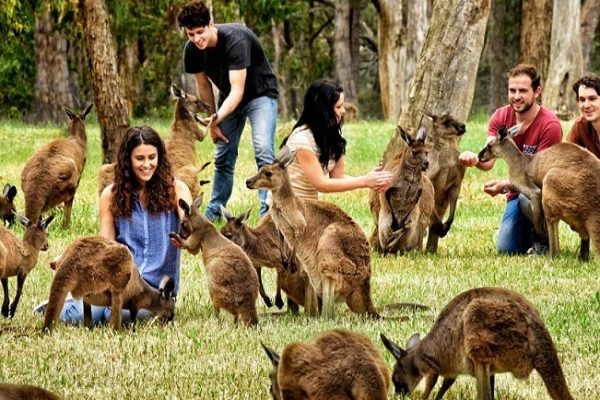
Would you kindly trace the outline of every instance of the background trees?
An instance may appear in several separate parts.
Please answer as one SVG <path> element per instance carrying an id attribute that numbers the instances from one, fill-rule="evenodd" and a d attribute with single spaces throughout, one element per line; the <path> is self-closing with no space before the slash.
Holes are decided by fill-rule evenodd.
<path id="1" fill-rule="evenodd" d="M 362 117 L 396 120 L 409 101 L 409 90 L 430 24 L 431 14 L 436 1 L 395 0 L 224 0 L 213 4 L 216 22 L 244 22 L 259 35 L 277 72 L 281 90 L 280 109 L 283 119 L 294 118 L 301 106 L 303 92 L 311 80 L 321 77 L 338 78 L 345 87 L 347 99 L 358 104 Z M 599 72 L 600 67 L 598 24 L 600 17 L 600 0 L 493 0 L 477 71 L 468 71 L 468 80 L 476 79 L 473 104 L 465 104 L 466 110 L 487 112 L 505 102 L 505 71 L 519 61 L 531 62 L 540 69 L 545 83 L 544 103 L 561 109 L 565 116 L 572 115 L 575 106 L 569 99 L 569 82 L 584 70 Z M 85 20 L 80 12 L 89 0 L 5 0 L 0 6 L 0 33 L 4 39 L 0 44 L 0 117 L 25 117 L 34 122 L 52 121 L 62 117 L 60 111 L 64 105 L 81 106 L 95 98 Z M 94 0 L 104 7 L 114 49 L 114 60 L 104 60 L 116 66 L 118 87 L 124 102 L 112 100 L 121 121 L 116 125 L 125 125 L 122 108 L 131 107 L 134 116 L 170 115 L 168 86 L 173 82 L 185 85 L 181 62 L 183 45 L 186 39 L 176 26 L 176 15 L 186 0 L 158 0 L 150 2 L 139 0 Z M 561 72 L 566 64 L 581 65 L 570 67 L 567 82 Z M 566 100 L 555 101 L 553 93 L 562 93 Z M 464 6 L 476 5 L 479 1 L 469 0 Z"/>

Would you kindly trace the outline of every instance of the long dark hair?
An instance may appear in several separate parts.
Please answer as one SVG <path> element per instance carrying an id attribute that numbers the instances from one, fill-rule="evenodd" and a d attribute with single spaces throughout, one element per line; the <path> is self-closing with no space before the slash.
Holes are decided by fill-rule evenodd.
<path id="1" fill-rule="evenodd" d="M 112 189 L 113 199 L 111 210 L 115 217 L 121 217 L 131 218 L 134 206 L 134 192 L 141 187 L 132 168 L 131 159 L 131 154 L 136 147 L 143 144 L 154 146 L 158 153 L 158 161 L 156 171 L 146 185 L 147 197 L 147 208 L 152 215 L 175 209 L 175 198 L 174 179 L 169 161 L 167 157 L 164 143 L 156 131 L 151 127 L 144 125 L 129 128 L 124 137 L 119 148 L 115 171 L 115 181 Z"/>
<path id="2" fill-rule="evenodd" d="M 346 141 L 341 134 L 341 128 L 340 124 L 337 120 L 334 110 L 334 106 L 338 102 L 343 91 L 342 87 L 336 82 L 324 79 L 320 79 L 313 82 L 308 88 L 304 97 L 304 109 L 293 129 L 305 125 L 311 130 L 320 153 L 319 156 L 319 162 L 325 169 L 330 160 L 337 161 L 345 153 Z M 284 143 L 288 140 L 285 138 Z"/>

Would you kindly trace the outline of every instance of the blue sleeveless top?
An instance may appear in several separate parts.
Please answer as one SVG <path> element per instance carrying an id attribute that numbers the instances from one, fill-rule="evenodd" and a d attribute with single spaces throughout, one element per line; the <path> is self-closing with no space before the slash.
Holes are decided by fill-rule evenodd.
<path id="1" fill-rule="evenodd" d="M 180 273 L 180 250 L 173 246 L 168 235 L 170 231 L 177 232 L 179 228 L 179 218 L 176 210 L 161 213 L 154 216 L 142 206 L 134 195 L 134 206 L 131 219 L 122 216 L 115 219 L 116 241 L 127 246 L 131 252 L 142 278 L 152 286 L 158 288 L 163 275 L 168 275 L 175 280 L 175 289 L 174 294 L 178 293 Z"/>

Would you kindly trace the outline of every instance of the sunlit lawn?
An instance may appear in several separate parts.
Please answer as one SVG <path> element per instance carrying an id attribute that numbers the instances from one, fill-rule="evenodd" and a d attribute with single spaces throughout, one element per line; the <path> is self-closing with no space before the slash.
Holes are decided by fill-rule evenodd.
<path id="1" fill-rule="evenodd" d="M 507 175 L 502 161 L 490 173 L 468 170 L 459 201 L 456 220 L 450 234 L 440 241 L 439 253 L 435 256 L 416 254 L 383 258 L 373 255 L 372 297 L 378 305 L 400 302 L 416 302 L 431 306 L 430 312 L 408 313 L 410 320 L 404 323 L 391 319 L 365 320 L 349 313 L 343 304 L 338 305 L 336 319 L 328 320 L 278 314 L 259 303 L 260 323 L 257 329 L 238 328 L 225 312 L 218 318 L 213 315 L 200 258 L 185 254 L 182 260 L 182 282 L 175 323 L 165 326 L 150 323 L 116 334 L 105 326 L 91 330 L 60 325 L 51 335 L 40 335 L 42 320 L 31 313 L 33 306 L 46 298 L 52 275 L 47 262 L 63 251 L 74 238 L 97 233 L 96 175 L 101 159 L 98 126 L 92 122 L 88 128 L 89 157 L 73 207 L 72 227 L 67 231 L 60 230 L 61 212 L 50 228 L 50 249 L 41 255 L 37 266 L 28 277 L 19 309 L 13 320 L 0 320 L 0 381 L 40 385 L 72 399 L 268 399 L 270 363 L 260 346 L 260 340 L 280 351 L 289 341 L 303 341 L 326 329 L 342 327 L 367 334 L 383 353 L 384 349 L 378 338 L 381 331 L 402 345 L 413 332 L 427 333 L 437 314 L 449 300 L 462 291 L 479 286 L 501 286 L 521 292 L 538 308 L 554 340 L 572 393 L 578 399 L 600 399 L 600 302 L 598 256 L 586 265 L 577 261 L 578 237 L 565 226 L 561 225 L 562 256 L 553 262 L 546 258 L 504 257 L 496 254 L 494 237 L 504 205 L 503 197 L 490 198 L 480 190 L 486 180 Z M 24 201 L 20 188 L 21 167 L 35 150 L 64 131 L 64 127 L 35 127 L 4 121 L 0 125 L 0 185 L 9 182 L 20 187 L 16 201 L 19 211 L 24 209 Z M 365 121 L 343 127 L 348 142 L 347 165 L 349 174 L 363 174 L 378 162 L 393 130 L 393 125 L 375 121 Z M 251 225 L 257 222 L 257 194 L 245 188 L 244 181 L 256 170 L 250 139 L 247 131 L 241 144 L 234 190 L 229 207 L 236 214 L 254 205 Z M 540 377 L 534 372 L 528 381 L 519 381 L 507 374 L 496 379 L 498 399 L 548 399 Z M 365 189 L 325 197 L 348 211 L 369 234 L 372 227 Z M 485 139 L 485 123 L 482 119 L 469 122 L 461 149 L 479 150 Z M 450 399 L 474 398 L 475 379 L 462 377 L 446 396 Z M 211 160 L 213 145 L 208 141 L 198 145 L 199 160 Z M 169 129 L 169 120 L 147 122 L 166 136 Z M 270 293 L 274 295 L 274 273 L 263 272 Z M 386 351 L 385 356 L 391 371 L 393 358 Z M 20 237 L 24 231 L 19 227 L 12 230 Z"/>

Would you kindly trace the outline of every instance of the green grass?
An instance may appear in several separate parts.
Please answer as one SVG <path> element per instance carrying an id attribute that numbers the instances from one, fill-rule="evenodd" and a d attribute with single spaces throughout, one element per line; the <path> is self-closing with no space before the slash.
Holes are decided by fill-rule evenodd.
<path id="1" fill-rule="evenodd" d="M 450 299 L 462 291 L 479 286 L 501 286 L 521 292 L 538 308 L 554 340 L 571 390 L 576 399 L 600 398 L 600 378 L 597 373 L 600 366 L 600 305 L 598 257 L 586 264 L 576 261 L 579 237 L 561 224 L 562 257 L 556 259 L 500 256 L 496 254 L 494 238 L 504 206 L 503 197 L 489 198 L 481 189 L 486 180 L 506 176 L 506 167 L 502 161 L 489 173 L 468 169 L 459 201 L 455 223 L 449 235 L 440 241 L 439 253 L 435 256 L 416 254 L 384 258 L 374 255 L 372 262 L 372 288 L 374 301 L 380 305 L 398 302 L 417 302 L 431 306 L 430 312 L 410 313 L 407 323 L 391 319 L 377 321 L 365 320 L 349 313 L 344 305 L 338 305 L 336 319 L 327 320 L 276 314 L 259 303 L 260 323 L 256 330 L 234 326 L 231 316 L 223 313 L 219 319 L 212 314 L 200 257 L 184 254 L 182 261 L 182 282 L 175 322 L 167 327 L 150 323 L 116 334 L 106 326 L 91 330 L 61 325 L 50 335 L 40 335 L 42 318 L 31 315 L 34 305 L 47 298 L 52 275 L 47 262 L 63 251 L 75 238 L 96 233 L 98 229 L 96 185 L 95 177 L 101 158 L 98 125 L 88 126 L 89 157 L 74 204 L 71 230 L 60 230 L 61 211 L 57 210 L 58 219 L 50 226 L 50 249 L 41 255 L 37 266 L 28 277 L 17 315 L 11 320 L 0 320 L 0 381 L 41 385 L 70 399 L 268 399 L 270 363 L 260 346 L 260 340 L 280 351 L 290 341 L 303 341 L 326 329 L 342 327 L 367 334 L 383 353 L 391 372 L 392 358 L 384 349 L 378 338 L 381 331 L 402 345 L 413 332 L 427 333 L 436 315 Z M 0 125 L 0 186 L 9 181 L 19 187 L 21 169 L 28 157 L 44 143 L 62 134 L 63 127 L 34 127 L 4 120 Z M 393 131 L 393 125 L 375 121 L 365 121 L 343 127 L 348 141 L 347 164 L 348 174 L 362 174 L 377 163 Z M 257 222 L 257 194 L 245 189 L 244 180 L 255 173 L 251 142 L 247 131 L 241 144 L 234 190 L 229 207 L 236 214 L 254 205 L 251 225 Z M 518 381 L 508 374 L 497 377 L 498 399 L 548 399 L 540 377 L 534 372 L 528 381 Z M 358 190 L 347 193 L 323 196 L 349 212 L 369 234 L 372 227 L 367 201 L 368 190 Z M 468 124 L 461 148 L 477 151 L 485 142 L 485 121 L 478 120 Z M 475 380 L 462 376 L 447 395 L 448 399 L 474 398 Z M 213 145 L 207 141 L 197 146 L 201 161 L 212 158 Z M 166 136 L 169 128 L 169 121 L 147 121 Z M 274 293 L 274 274 L 269 270 L 264 273 L 270 293 Z M 20 188 L 16 201 L 19 211 L 25 206 Z M 21 227 L 13 229 L 21 237 Z"/>

